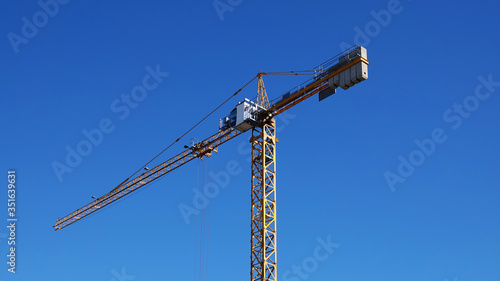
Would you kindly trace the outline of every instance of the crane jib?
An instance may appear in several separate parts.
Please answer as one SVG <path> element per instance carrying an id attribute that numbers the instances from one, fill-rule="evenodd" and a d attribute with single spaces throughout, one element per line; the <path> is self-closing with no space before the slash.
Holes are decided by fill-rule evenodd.
<path id="1" fill-rule="evenodd" d="M 170 159 L 162 163 L 133 179 L 125 183 L 121 184 L 108 193 L 70 214 L 58 220 L 54 226 L 55 231 L 61 229 L 97 211 L 102 208 L 152 182 L 157 179 L 175 169 L 197 158 L 201 158 L 208 156 L 222 144 L 237 136 L 241 133 L 233 129 L 224 130 L 219 132 L 189 148 Z"/>

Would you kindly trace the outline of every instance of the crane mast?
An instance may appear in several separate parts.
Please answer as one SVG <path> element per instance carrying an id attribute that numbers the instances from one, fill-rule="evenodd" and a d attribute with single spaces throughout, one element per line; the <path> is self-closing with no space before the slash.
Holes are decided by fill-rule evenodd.
<path id="1" fill-rule="evenodd" d="M 251 281 L 261 281 L 266 280 L 273 281 L 277 280 L 276 208 L 276 142 L 277 144 L 275 121 L 271 114 L 261 116 L 260 125 L 253 127 L 250 141 L 252 146 L 252 155 L 251 170 L 252 174 L 251 185 Z M 258 76 L 258 87 L 257 104 L 267 110 L 270 106 L 262 76 L 262 72 Z"/>
<path id="2" fill-rule="evenodd" d="M 251 169 L 252 173 L 251 214 L 251 281 L 262 281 L 266 280 L 273 281 L 277 280 L 277 262 L 276 195 L 276 143 L 277 143 L 275 122 L 274 118 L 268 118 L 263 121 L 261 126 L 257 126 L 252 129 L 252 136 L 250 140 L 252 147 L 252 158 Z"/>
<path id="3" fill-rule="evenodd" d="M 197 158 L 210 157 L 213 152 L 217 152 L 220 145 L 251 129 L 252 133 L 250 140 L 252 148 L 251 179 L 251 281 L 277 281 L 276 179 L 276 145 L 278 141 L 276 134 L 276 127 L 274 117 L 318 93 L 320 101 L 334 94 L 338 86 L 345 90 L 368 78 L 367 70 L 368 62 L 365 48 L 358 46 L 354 46 L 320 65 L 313 70 L 315 75 L 313 79 L 282 95 L 270 102 L 267 95 L 262 75 L 274 74 L 262 72 L 257 75 L 258 79 L 257 99 L 255 103 L 247 100 L 240 104 L 231 112 L 230 116 L 220 121 L 219 132 L 202 141 L 195 143 L 183 152 L 132 179 L 127 179 L 108 193 L 96 199 L 83 207 L 56 221 L 54 229 L 59 230 L 68 226 L 148 184 L 192 160 Z"/>

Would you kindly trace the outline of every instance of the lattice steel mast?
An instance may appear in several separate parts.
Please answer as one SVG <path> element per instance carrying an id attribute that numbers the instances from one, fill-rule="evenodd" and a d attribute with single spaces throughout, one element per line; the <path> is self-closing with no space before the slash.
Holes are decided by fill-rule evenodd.
<path id="1" fill-rule="evenodd" d="M 250 140 L 252 147 L 252 156 L 251 205 L 251 281 L 277 281 L 277 256 L 276 201 L 276 145 L 277 141 L 276 134 L 275 120 L 270 116 L 263 116 L 261 124 L 256 126 L 252 130 L 252 136 Z M 257 102 L 267 110 L 269 109 L 269 104 L 264 84 L 262 79 L 262 75 L 259 75 L 259 84 Z"/>

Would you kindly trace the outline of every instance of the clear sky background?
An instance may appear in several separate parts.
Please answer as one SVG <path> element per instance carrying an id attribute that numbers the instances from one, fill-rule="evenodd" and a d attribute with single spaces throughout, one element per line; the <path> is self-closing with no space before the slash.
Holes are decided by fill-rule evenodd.
<path id="1" fill-rule="evenodd" d="M 496 1 L 277 1 L 221 0 L 219 13 L 211 1 L 61 1 L 44 8 L 36 1 L 2 1 L 0 33 L 1 74 L 0 151 L 2 181 L 0 191 L 0 280 L 93 280 L 250 280 L 250 195 L 249 132 L 220 147 L 211 160 L 191 162 L 134 195 L 63 230 L 55 232 L 52 227 L 57 220 L 115 187 L 260 71 L 308 70 L 343 50 L 341 46 L 360 43 L 368 49 L 369 79 L 346 91 L 342 90 L 319 104 L 315 96 L 277 118 L 279 143 L 277 155 L 279 280 L 287 281 L 379 280 L 392 281 L 500 281 L 500 182 L 499 175 L 500 39 L 500 4 Z M 194 189 L 203 185 L 210 171 L 223 179 L 229 163 L 237 168 L 208 207 L 186 220 L 179 210 L 181 204 L 193 206 Z M 16 274 L 7 272 L 7 170 L 16 169 L 17 185 Z M 163 161 L 181 151 L 190 138 L 203 139 L 218 131 L 218 119 L 228 114 L 238 101 L 257 96 L 255 82 L 158 159 Z M 100 129 L 100 122 L 108 123 L 103 137 L 81 161 L 58 178 L 52 163 L 67 165 L 68 148 L 76 150 L 87 138 L 82 132 Z M 142 84 L 149 67 L 169 74 L 149 82 L 155 85 L 131 107 L 120 99 Z M 270 99 L 279 96 L 303 80 L 287 77 L 264 77 Z M 201 233 L 205 247 L 202 267 L 200 271 Z M 321 247 L 330 240 L 330 250 Z"/>

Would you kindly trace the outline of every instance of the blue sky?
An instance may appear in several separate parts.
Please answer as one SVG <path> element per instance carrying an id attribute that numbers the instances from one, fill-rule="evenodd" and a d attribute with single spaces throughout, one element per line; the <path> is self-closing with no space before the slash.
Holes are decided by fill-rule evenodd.
<path id="1" fill-rule="evenodd" d="M 16 169 L 17 182 L 16 274 L 7 271 L 7 180 L 0 189 L 0 211 L 5 219 L 0 230 L 0 280 L 192 280 L 249 279 L 250 225 L 250 174 L 248 133 L 224 145 L 211 160 L 194 161 L 114 205 L 57 233 L 51 228 L 57 220 L 112 189 L 261 71 L 308 70 L 342 51 L 341 46 L 359 43 L 368 49 L 369 79 L 320 103 L 315 96 L 277 118 L 279 143 L 277 155 L 279 280 L 287 281 L 318 280 L 455 281 L 500 279 L 499 170 L 500 73 L 498 69 L 500 41 L 498 34 L 500 5 L 495 1 L 436 1 L 431 4 L 420 1 L 225 1 L 147 1 L 123 2 L 41 1 L 3 1 L 0 13 L 2 19 L 0 47 L 2 80 L 0 170 L 6 177 L 9 169 Z M 203 139 L 218 131 L 218 119 L 227 114 L 240 99 L 255 97 L 257 86 L 255 82 L 159 158 L 163 161 L 181 151 L 190 138 Z M 193 205 L 194 190 L 203 185 L 211 172 L 220 181 L 230 174 L 209 206 L 186 222 L 178 206 Z M 52 163 L 67 164 L 67 155 L 99 128 L 103 135 L 80 160 L 72 159 L 72 171 L 56 175 Z M 295 77 L 264 77 L 269 98 L 277 97 L 303 81 Z M 125 100 L 154 71 L 157 79 L 148 79 L 149 90 L 135 101 Z M 203 232 L 208 254 L 200 271 L 200 239 Z"/>

